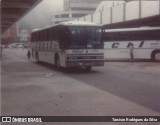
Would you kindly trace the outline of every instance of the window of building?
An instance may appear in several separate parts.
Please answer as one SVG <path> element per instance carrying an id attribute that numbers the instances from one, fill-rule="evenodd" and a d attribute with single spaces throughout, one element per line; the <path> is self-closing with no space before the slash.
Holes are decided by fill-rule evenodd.
<path id="1" fill-rule="evenodd" d="M 87 14 L 72 14 L 72 17 L 82 17 L 86 15 Z"/>
<path id="2" fill-rule="evenodd" d="M 95 11 L 95 8 L 88 8 L 76 7 L 72 7 L 71 10 L 81 11 L 85 10 L 83 11 Z"/>
<path id="3" fill-rule="evenodd" d="M 55 18 L 59 18 L 59 15 L 55 15 Z"/>
<path id="4" fill-rule="evenodd" d="M 63 14 L 62 13 L 61 18 L 68 18 L 69 16 L 69 14 Z"/>

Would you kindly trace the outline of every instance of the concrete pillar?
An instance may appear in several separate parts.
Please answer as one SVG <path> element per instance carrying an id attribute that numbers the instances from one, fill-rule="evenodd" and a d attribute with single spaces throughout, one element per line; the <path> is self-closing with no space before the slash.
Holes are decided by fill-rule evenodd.
<path id="1" fill-rule="evenodd" d="M 91 22 L 93 22 L 93 12 L 91 15 Z"/>
<path id="2" fill-rule="evenodd" d="M 112 16 L 113 18 L 112 13 L 113 15 L 112 6 L 110 9 L 110 22 L 112 25 L 113 20 L 112 22 Z"/>
<path id="3" fill-rule="evenodd" d="M 102 5 L 102 10 L 100 12 L 100 22 L 102 25 L 103 21 L 103 15 L 104 7 Z"/>
<path id="4" fill-rule="evenodd" d="M 100 11 L 100 24 L 102 24 L 102 13 L 103 11 L 104 10 Z"/>
<path id="5" fill-rule="evenodd" d="M 160 14 L 160 0 L 159 1 L 159 16 Z"/>
<path id="6" fill-rule="evenodd" d="M 127 20 L 126 19 L 126 3 L 124 3 L 123 6 L 123 21 Z"/>
<path id="7" fill-rule="evenodd" d="M 142 16 L 141 13 L 142 15 L 142 2 L 143 1 L 139 0 L 139 18 L 143 17 Z"/>

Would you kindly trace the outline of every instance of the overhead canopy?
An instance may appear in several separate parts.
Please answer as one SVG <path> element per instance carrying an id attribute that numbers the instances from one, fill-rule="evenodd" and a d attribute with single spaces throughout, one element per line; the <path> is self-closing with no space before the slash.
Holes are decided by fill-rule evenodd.
<path id="1" fill-rule="evenodd" d="M 2 33 L 6 30 L 13 24 L 17 22 L 20 18 L 26 14 L 39 3 L 43 0 L 1 0 L 1 33 Z"/>

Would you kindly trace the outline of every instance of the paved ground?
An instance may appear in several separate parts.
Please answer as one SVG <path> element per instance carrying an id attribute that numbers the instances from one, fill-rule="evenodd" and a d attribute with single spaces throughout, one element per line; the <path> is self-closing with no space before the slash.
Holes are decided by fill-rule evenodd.
<path id="1" fill-rule="evenodd" d="M 160 92 L 160 63 L 146 62 L 137 62 L 133 63 L 123 62 L 106 62 L 105 67 L 99 67 L 95 68 L 90 72 L 86 72 L 83 70 L 78 70 L 58 71 L 51 65 L 46 64 L 42 63 L 38 64 L 33 60 L 28 60 L 26 57 L 26 50 L 18 49 L 7 49 L 3 51 L 2 70 L 2 85 L 1 83 L 2 91 L 2 98 L 1 102 L 2 106 L 2 115 L 30 115 L 71 116 L 150 116 L 154 115 L 155 116 L 160 115 L 160 96 L 159 98 Z M 124 123 L 72 123 L 74 125 L 78 125 L 82 124 L 89 125 L 124 125 Z M 71 123 L 56 123 L 56 125 L 70 125 Z M 139 123 L 139 125 L 148 124 L 146 125 L 159 124 L 157 123 Z M 46 123 L 46 125 L 51 125 L 54 123 Z M 135 123 L 125 123 L 131 125 Z"/>

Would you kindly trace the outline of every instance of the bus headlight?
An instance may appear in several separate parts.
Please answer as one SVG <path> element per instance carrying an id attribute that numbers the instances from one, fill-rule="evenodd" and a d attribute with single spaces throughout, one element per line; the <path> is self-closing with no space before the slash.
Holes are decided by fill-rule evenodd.
<path id="1" fill-rule="evenodd" d="M 78 58 L 76 56 L 68 55 L 67 56 L 67 60 L 73 60 Z"/>

